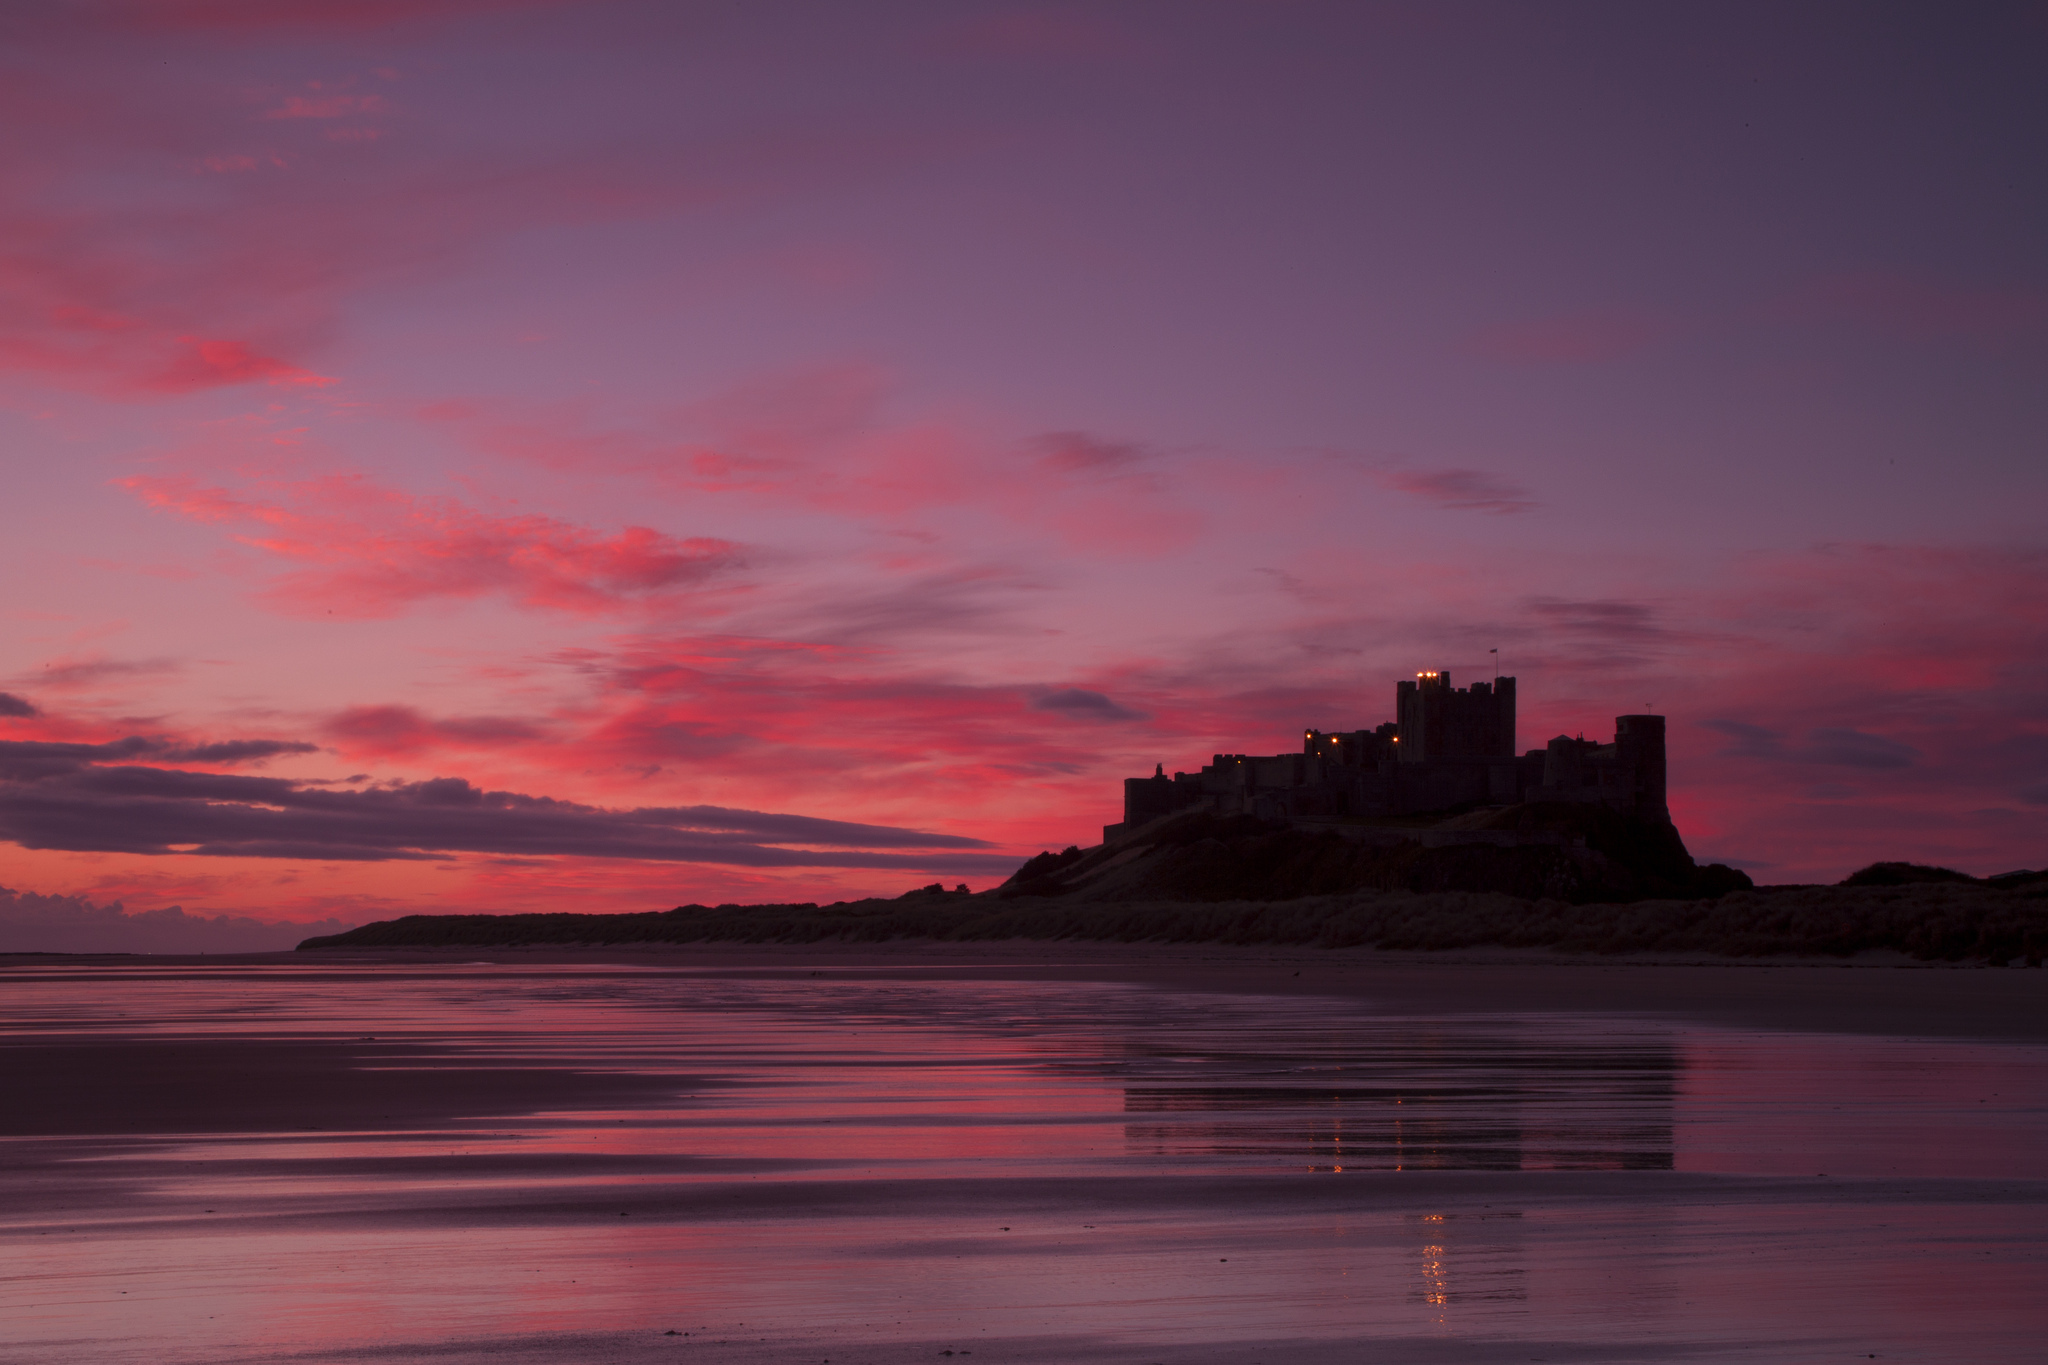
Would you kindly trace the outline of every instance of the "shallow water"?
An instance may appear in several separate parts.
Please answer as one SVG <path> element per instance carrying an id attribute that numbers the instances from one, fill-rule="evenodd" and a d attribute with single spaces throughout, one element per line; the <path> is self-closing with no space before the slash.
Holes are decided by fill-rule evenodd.
<path id="1" fill-rule="evenodd" d="M 0 1184 L 0 1361 L 910 1360 L 970 1351 L 980 1360 L 1355 1360 L 1634 1360 L 2039 1360 L 2048 1274 L 2048 1047 L 1725 1029 L 1598 1013 L 1415 1014 L 1355 1001 L 1189 993 L 1131 984 L 754 974 L 634 967 L 332 965 L 249 967 L 50 966 L 7 973 Z"/>

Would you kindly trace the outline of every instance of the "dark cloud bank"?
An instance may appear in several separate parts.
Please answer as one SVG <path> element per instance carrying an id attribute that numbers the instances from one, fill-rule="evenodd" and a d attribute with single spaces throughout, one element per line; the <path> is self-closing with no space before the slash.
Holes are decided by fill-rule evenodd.
<path id="1" fill-rule="evenodd" d="M 1710 719 L 1700 723 L 1735 741 L 1724 753 L 1733 756 L 1785 762 L 1868 769 L 1900 769 L 1914 766 L 1921 755 L 1911 746 L 1880 736 L 1842 728 L 1818 728 L 1811 731 L 1805 744 L 1788 743 L 1779 732 L 1749 723 L 1725 719 Z"/>
<path id="2" fill-rule="evenodd" d="M 338 861 L 433 860 L 460 852 L 522 857 L 558 855 L 779 868 L 893 868 L 954 875 L 983 875 L 1014 870 L 1015 858 L 988 852 L 984 841 L 891 827 L 707 806 L 613 810 L 509 792 L 482 791 L 457 777 L 349 791 L 282 778 L 184 771 L 129 762 L 138 758 L 230 761 L 249 754 L 172 750 L 147 739 L 133 738 L 100 745 L 0 741 L 0 839 L 39 849 Z"/>
<path id="3" fill-rule="evenodd" d="M 309 935 L 346 931 L 356 925 L 338 918 L 311 923 L 276 923 L 225 915 L 209 917 L 188 914 L 179 906 L 154 911 L 128 912 L 120 902 L 100 906 L 80 897 L 18 893 L 0 886 L 0 952 L 119 953 L 215 953 L 289 950 Z"/>
<path id="4" fill-rule="evenodd" d="M 1031 703 L 1032 709 L 1078 718 L 1098 720 L 1142 720 L 1147 718 L 1145 714 L 1125 708 L 1102 693 L 1084 689 L 1071 688 L 1052 692 L 1038 698 Z"/>

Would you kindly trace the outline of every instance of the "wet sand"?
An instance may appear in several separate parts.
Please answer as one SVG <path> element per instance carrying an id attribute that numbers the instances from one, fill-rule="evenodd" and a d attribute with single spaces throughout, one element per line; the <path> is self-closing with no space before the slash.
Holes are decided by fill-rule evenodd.
<path id="1" fill-rule="evenodd" d="M 2048 1231 L 2048 972 L 1897 965 L 1584 962 L 1537 954 L 1424 955 L 1077 944 L 907 944 L 630 951 L 327 953 L 228 959 L 2 959 L 0 1361 L 900 1361 L 1351 1361 L 2039 1359 Z"/>
<path id="2" fill-rule="evenodd" d="M 1424 1011 L 1487 1012 L 1590 1010 L 1739 1026 L 1911 1036 L 2048 1041 L 2048 970 L 1925 963 L 1887 952 L 1848 958 L 1601 957 L 1536 950 L 1491 949 L 1433 952 L 1072 942 L 953 943 L 903 941 L 877 944 L 753 945 L 720 943 L 595 949 L 427 950 L 291 955 L 363 962 L 442 962 L 684 964 L 770 979 L 824 969 L 849 980 L 907 974 L 916 979 L 1127 982 L 1168 989 L 1290 997 L 1326 995 Z"/>

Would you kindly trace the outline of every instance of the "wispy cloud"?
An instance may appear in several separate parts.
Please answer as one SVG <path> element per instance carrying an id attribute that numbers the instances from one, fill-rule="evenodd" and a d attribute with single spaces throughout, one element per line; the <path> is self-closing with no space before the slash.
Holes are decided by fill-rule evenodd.
<path id="1" fill-rule="evenodd" d="M 98 745 L 0 740 L 0 837 L 28 848 L 139 854 L 329 861 L 427 861 L 464 853 L 722 864 L 760 868 L 873 868 L 983 875 L 1008 868 L 1014 859 L 987 852 L 986 841 L 901 828 L 713 806 L 610 809 L 511 792 L 480 790 L 461 778 L 440 778 L 347 792 L 285 779 L 216 774 L 138 765 L 128 761 L 150 747 L 133 741 Z"/>
<path id="2" fill-rule="evenodd" d="M 242 739 L 178 745 L 165 748 L 160 755 L 164 760 L 228 766 L 244 764 L 260 765 L 278 756 L 319 752 L 319 746 L 308 742 L 255 739 Z"/>
<path id="3" fill-rule="evenodd" d="M 140 659 L 117 659 L 100 654 L 67 655 L 51 659 L 26 677 L 32 677 L 37 687 L 65 691 L 75 691 L 127 680 L 143 680 L 162 677 L 180 672 L 185 665 L 180 661 L 166 658 Z"/>
<path id="4" fill-rule="evenodd" d="M 774 201 L 806 188 L 952 153 L 942 137 L 823 127 L 748 129 L 707 138 L 683 131 L 537 154 L 530 144 L 450 158 L 360 125 L 334 127 L 336 119 L 377 113 L 384 96 L 361 90 L 306 90 L 274 97 L 269 116 L 250 120 L 216 100 L 194 99 L 173 73 L 181 64 L 77 58 L 72 22 L 187 33 L 283 34 L 292 28 L 345 28 L 344 13 L 371 29 L 416 18 L 479 14 L 516 5 L 319 0 L 279 5 L 183 1 L 119 6 L 87 23 L 55 6 L 52 19 L 9 28 L 23 49 L 0 113 L 39 132 L 0 168 L 0 195 L 8 202 L 6 246 L 0 253 L 0 372 L 30 373 L 45 383 L 136 402 L 248 384 L 314 389 L 336 384 L 316 360 L 351 297 L 368 282 L 423 277 L 502 235 L 542 225 L 618 221 Z M 173 192 L 143 187 L 112 214 L 92 190 L 80 192 L 77 167 L 167 163 L 190 169 Z"/>
<path id="5" fill-rule="evenodd" d="M 1144 458 L 1146 451 L 1136 443 L 1107 440 L 1082 431 L 1051 432 L 1032 443 L 1039 453 L 1038 465 L 1043 469 L 1061 474 L 1108 472 L 1132 466 Z"/>
<path id="6" fill-rule="evenodd" d="M 1104 721 L 1128 721 L 1146 719 L 1145 715 L 1118 704 L 1104 693 L 1088 689 L 1068 688 L 1050 692 L 1036 698 L 1031 703 L 1032 709 L 1085 720 Z"/>
<path id="7" fill-rule="evenodd" d="M 1114 558 L 1163 556 L 1193 544 L 1209 523 L 1184 471 L 1171 470 L 1158 449 L 1077 429 L 1048 433 L 1019 442 L 994 437 L 954 417 L 935 414 L 889 420 L 893 379 L 876 367 L 850 364 L 758 376 L 634 425 L 600 425 L 580 405 L 528 406 L 504 402 L 449 402 L 432 405 L 421 415 L 456 428 L 481 450 L 555 469 L 632 478 L 669 496 L 717 494 L 757 506 L 797 509 L 850 522 L 890 525 L 933 512 L 968 511 L 994 524 L 1049 535 L 1065 549 Z"/>
<path id="8" fill-rule="evenodd" d="M 359 756 L 387 758 L 447 749 L 498 749 L 532 744 L 547 737 L 546 727 L 529 720 L 504 716 L 427 717 L 414 708 L 396 705 L 366 705 L 347 708 L 325 720 L 321 731 L 344 752 Z"/>
<path id="9" fill-rule="evenodd" d="M 261 380 L 269 385 L 322 388 L 339 382 L 331 377 L 323 376 L 254 350 L 249 343 L 237 340 L 208 340 L 188 335 L 175 338 L 179 350 L 168 356 L 154 378 L 144 376 L 141 386 L 172 392 L 183 392 Z"/>
<path id="10" fill-rule="evenodd" d="M 1471 511 L 1497 515 L 1509 515 L 1531 511 L 1540 506 L 1526 490 L 1511 481 L 1480 470 L 1453 468 L 1449 469 L 1395 469 L 1382 472 L 1377 476 L 1383 485 L 1393 490 L 1453 511 Z"/>
<path id="11" fill-rule="evenodd" d="M 279 923 L 242 916 L 192 914 L 177 904 L 162 909 L 130 911 L 119 901 L 102 905 L 80 896 L 16 892 L 0 886 L 0 952 L 119 953 L 181 953 L 286 951 L 310 935 L 345 931 L 359 922 L 336 919 L 312 922 Z"/>
<path id="12" fill-rule="evenodd" d="M 1538 597 L 1524 600 L 1523 609 L 1549 629 L 1579 640 L 1596 640 L 1607 646 L 1622 644 L 1641 646 L 1671 641 L 1673 633 L 1652 604 L 1622 599 L 1566 599 Z"/>
<path id="13" fill-rule="evenodd" d="M 1711 719 L 1700 722 L 1704 727 L 1730 737 L 1735 742 L 1725 751 L 1729 756 L 1756 759 L 1777 763 L 1810 764 L 1877 770 L 1894 770 L 1914 766 L 1920 754 L 1910 745 L 1878 735 L 1841 727 L 1818 727 L 1810 731 L 1804 743 L 1788 743 L 1779 732 L 1755 724 L 1728 719 Z"/>
<path id="14" fill-rule="evenodd" d="M 702 589 L 741 567 L 739 547 L 712 537 L 678 538 L 636 525 L 608 534 L 541 515 L 490 516 L 450 499 L 416 498 L 377 486 L 361 476 L 340 475 L 289 485 L 274 498 L 243 496 L 185 478 L 137 476 L 121 483 L 148 505 L 193 519 L 250 527 L 238 539 L 285 561 L 312 565 L 274 580 L 265 599 L 291 614 L 370 618 L 390 616 L 421 600 L 502 595 L 526 607 L 583 614 L 613 612 L 652 594 Z"/>

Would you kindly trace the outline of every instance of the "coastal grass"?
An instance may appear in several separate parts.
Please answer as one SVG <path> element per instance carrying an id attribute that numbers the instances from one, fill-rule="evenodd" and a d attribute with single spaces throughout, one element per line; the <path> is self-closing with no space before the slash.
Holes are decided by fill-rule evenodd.
<path id="1" fill-rule="evenodd" d="M 1783 955 L 1845 956 L 1883 949 L 1926 961 L 2040 964 L 2048 954 L 2048 886 L 1934 881 L 1885 886 L 1808 886 L 1744 890 L 1712 899 L 1580 904 L 1486 893 L 1379 891 L 1272 901 L 1084 903 L 1054 899 L 973 896 L 930 889 L 895 898 L 831 904 L 697 905 L 641 914 L 415 915 L 303 942 L 301 949 L 741 943 L 877 942 L 898 939 L 969 941 L 1021 939 L 1437 950 L 1498 946 L 1600 954 L 1644 952 L 1697 953 L 1743 958 Z"/>

